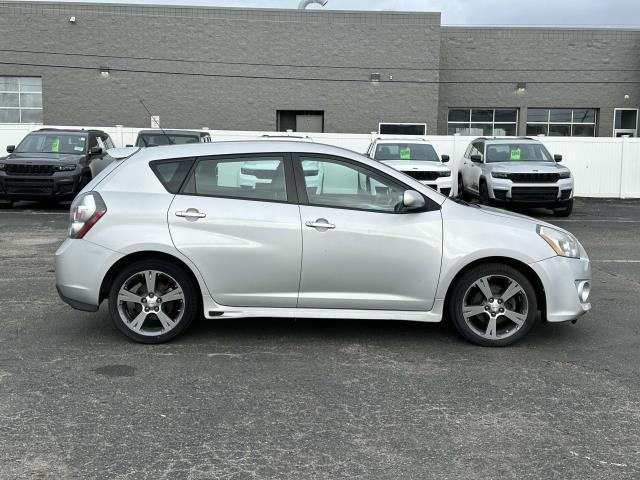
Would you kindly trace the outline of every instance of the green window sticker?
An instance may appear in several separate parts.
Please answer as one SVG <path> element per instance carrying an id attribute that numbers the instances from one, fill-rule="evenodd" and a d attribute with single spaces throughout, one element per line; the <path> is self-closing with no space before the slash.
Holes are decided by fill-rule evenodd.
<path id="1" fill-rule="evenodd" d="M 401 148 L 400 151 L 400 159 L 403 160 L 411 160 L 411 149 L 408 147 L 404 148 Z"/>
<path id="2" fill-rule="evenodd" d="M 53 140 L 51 147 L 51 152 L 57 153 L 60 149 L 60 140 L 61 139 L 57 138 Z"/>
<path id="3" fill-rule="evenodd" d="M 511 160 L 521 160 L 521 150 L 520 148 L 516 148 L 516 149 L 511 150 L 510 159 Z"/>

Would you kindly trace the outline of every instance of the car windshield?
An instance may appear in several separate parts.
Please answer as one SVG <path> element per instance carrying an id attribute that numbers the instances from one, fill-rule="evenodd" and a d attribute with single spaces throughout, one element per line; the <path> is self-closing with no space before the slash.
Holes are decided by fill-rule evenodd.
<path id="1" fill-rule="evenodd" d="M 432 146 L 428 144 L 414 143 L 382 143 L 377 146 L 374 158 L 380 161 L 398 160 L 439 162 L 440 161 L 436 152 Z"/>
<path id="2" fill-rule="evenodd" d="M 87 135 L 79 134 L 41 133 L 33 133 L 28 135 L 15 149 L 15 153 L 40 153 L 63 154 L 84 154 L 87 141 Z"/>
<path id="3" fill-rule="evenodd" d="M 523 162 L 527 161 L 536 162 L 552 162 L 553 159 L 547 150 L 542 144 L 536 143 L 503 143 L 499 144 L 487 144 L 486 157 L 486 163 L 509 162 Z"/>
<path id="4" fill-rule="evenodd" d="M 200 141 L 200 137 L 196 135 L 170 134 L 164 134 L 160 132 L 156 134 L 147 134 L 139 135 L 135 146 L 141 147 L 156 146 L 169 145 L 169 144 L 173 145 L 199 143 Z"/>

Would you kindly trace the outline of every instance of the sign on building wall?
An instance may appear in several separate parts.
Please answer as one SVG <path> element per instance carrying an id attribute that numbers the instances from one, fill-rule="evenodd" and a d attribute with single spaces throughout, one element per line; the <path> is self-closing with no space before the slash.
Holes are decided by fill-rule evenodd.
<path id="1" fill-rule="evenodd" d="M 154 115 L 150 117 L 151 123 L 151 128 L 160 128 L 160 116 L 156 115 Z"/>

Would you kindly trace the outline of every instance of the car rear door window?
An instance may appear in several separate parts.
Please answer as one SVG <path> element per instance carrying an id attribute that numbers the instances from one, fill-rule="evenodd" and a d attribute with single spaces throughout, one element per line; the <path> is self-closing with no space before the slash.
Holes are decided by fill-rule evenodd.
<path id="1" fill-rule="evenodd" d="M 241 157 L 214 159 L 203 159 L 199 160 L 184 189 L 185 194 L 255 200 L 286 202 L 288 197 L 285 175 L 285 161 L 283 156 L 249 156 Z"/>

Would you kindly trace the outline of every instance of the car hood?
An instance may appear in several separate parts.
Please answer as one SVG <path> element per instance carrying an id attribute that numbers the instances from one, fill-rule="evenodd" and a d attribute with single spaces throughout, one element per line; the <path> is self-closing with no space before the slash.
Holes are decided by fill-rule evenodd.
<path id="1" fill-rule="evenodd" d="M 402 171 L 450 171 L 449 167 L 448 167 L 440 162 L 426 161 L 418 161 L 396 160 L 389 160 L 381 162 L 397 170 Z"/>
<path id="2" fill-rule="evenodd" d="M 65 154 L 50 154 L 44 153 L 40 154 L 36 153 L 12 153 L 3 160 L 3 163 L 18 164 L 35 164 L 70 163 L 79 163 L 84 156 L 85 155 Z"/>
<path id="3" fill-rule="evenodd" d="M 483 213 L 508 219 L 512 219 L 515 218 L 529 222 L 536 225 L 540 225 L 567 233 L 573 236 L 571 233 L 562 228 L 544 221 L 531 217 L 522 214 L 516 213 L 510 211 L 492 207 L 481 205 L 473 205 L 476 207 Z"/>
<path id="4" fill-rule="evenodd" d="M 493 172 L 518 173 L 558 173 L 562 171 L 569 171 L 567 167 L 560 165 L 554 162 L 528 162 L 530 161 L 523 162 L 512 161 L 508 162 L 486 163 Z"/>

